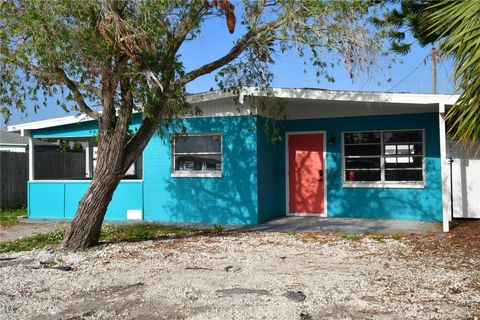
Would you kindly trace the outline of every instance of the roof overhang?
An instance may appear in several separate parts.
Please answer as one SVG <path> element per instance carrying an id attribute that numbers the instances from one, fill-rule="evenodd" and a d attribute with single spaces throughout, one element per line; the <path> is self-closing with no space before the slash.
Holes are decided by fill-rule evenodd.
<path id="1" fill-rule="evenodd" d="M 261 88 L 251 87 L 246 88 L 242 88 L 238 96 L 240 103 L 244 102 L 245 97 L 259 97 L 289 99 L 328 101 L 359 102 L 393 104 L 410 104 L 414 105 L 439 104 L 439 112 L 445 112 L 445 106 L 454 104 L 459 96 L 457 95 L 435 94 L 401 93 L 355 91 L 331 90 L 308 88 L 271 88 L 267 90 Z M 31 122 L 8 126 L 6 130 L 14 132 L 19 132 L 23 135 L 29 135 L 30 130 L 34 130 L 59 126 L 94 120 L 86 115 L 77 115 Z M 230 98 L 237 96 L 229 91 L 215 90 L 186 96 L 187 101 L 192 104 Z"/>
<path id="2" fill-rule="evenodd" d="M 78 115 L 74 116 L 69 116 L 49 119 L 31 122 L 23 123 L 24 124 L 11 125 L 7 127 L 7 131 L 14 132 L 20 132 L 22 136 L 29 136 L 30 131 L 40 129 L 47 128 L 76 123 L 93 120 L 93 119 L 85 115 Z"/>
<path id="3" fill-rule="evenodd" d="M 381 103 L 414 104 L 431 104 L 435 103 L 452 104 L 458 99 L 459 95 L 431 94 L 405 93 L 371 92 L 363 91 L 353 91 L 331 90 L 304 88 L 272 88 L 267 92 L 258 88 L 250 88 L 245 90 L 245 95 L 262 96 L 269 96 L 278 98 L 299 99 L 333 101 L 339 101 Z"/>

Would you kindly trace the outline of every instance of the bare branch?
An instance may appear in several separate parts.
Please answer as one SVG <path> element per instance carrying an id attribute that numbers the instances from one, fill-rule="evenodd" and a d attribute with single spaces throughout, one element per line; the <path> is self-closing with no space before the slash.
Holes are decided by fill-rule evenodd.
<path id="1" fill-rule="evenodd" d="M 156 131 L 161 120 L 167 110 L 168 101 L 164 99 L 157 105 L 156 111 L 153 118 L 147 117 L 144 118 L 138 130 L 134 135 L 127 143 L 124 148 L 124 170 L 126 171 L 130 166 L 140 155 L 143 151 L 150 139 Z"/>

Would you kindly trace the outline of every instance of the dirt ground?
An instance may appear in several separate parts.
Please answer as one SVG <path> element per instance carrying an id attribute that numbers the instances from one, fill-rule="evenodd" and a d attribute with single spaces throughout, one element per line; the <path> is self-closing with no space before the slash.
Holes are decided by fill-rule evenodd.
<path id="1" fill-rule="evenodd" d="M 176 239 L 130 243 L 106 244 L 86 251 L 71 253 L 61 252 L 50 249 L 0 255 L 0 319 L 304 319 L 480 319 L 480 221 L 470 223 L 461 222 L 451 233 L 410 236 L 398 240 L 367 236 L 359 240 L 349 239 L 330 233 L 242 233 L 234 232 L 215 235 L 199 235 Z"/>

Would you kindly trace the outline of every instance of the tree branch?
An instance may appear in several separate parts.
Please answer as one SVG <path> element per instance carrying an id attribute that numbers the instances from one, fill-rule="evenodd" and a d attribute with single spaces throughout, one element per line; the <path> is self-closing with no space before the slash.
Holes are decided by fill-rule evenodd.
<path id="1" fill-rule="evenodd" d="M 175 81 L 173 82 L 173 86 L 181 86 L 186 84 L 194 80 L 199 77 L 212 72 L 217 69 L 229 63 L 235 59 L 249 46 L 251 41 L 256 37 L 262 34 L 275 29 L 283 23 L 286 17 L 282 17 L 269 23 L 260 26 L 256 29 L 252 29 L 243 36 L 237 42 L 227 54 L 220 58 L 210 63 L 204 65 L 194 70 L 187 73 Z"/>
<path id="2" fill-rule="evenodd" d="M 36 76 L 41 77 L 52 83 L 57 84 L 62 84 L 67 86 L 72 93 L 81 111 L 85 113 L 88 116 L 94 119 L 99 119 L 101 115 L 97 112 L 93 110 L 86 104 L 80 91 L 80 90 L 84 90 L 89 91 L 94 93 L 101 98 L 102 95 L 100 89 L 94 86 L 78 82 L 70 79 L 66 74 L 62 68 L 56 67 L 54 72 L 48 72 L 41 69 L 32 64 L 27 63 L 23 63 L 17 59 L 17 63 L 27 69 Z"/>
<path id="3" fill-rule="evenodd" d="M 31 72 L 35 75 L 44 78 L 53 83 L 62 84 L 66 84 L 60 79 L 56 73 L 53 73 L 42 70 L 35 66 L 31 64 L 22 63 L 21 61 L 17 60 L 18 63 Z M 102 97 L 101 89 L 93 85 L 82 83 L 81 82 L 69 79 L 78 89 L 87 91 L 91 92 L 96 95 L 100 98 Z"/>
<path id="4" fill-rule="evenodd" d="M 77 103 L 81 111 L 83 112 L 90 117 L 98 120 L 101 116 L 98 112 L 94 111 L 86 104 L 80 91 L 78 86 L 77 86 L 75 82 L 68 78 L 68 77 L 64 71 L 64 70 L 59 67 L 56 67 L 55 69 L 62 82 L 68 87 L 73 94 L 74 98 L 74 99 Z"/>
<path id="5" fill-rule="evenodd" d="M 173 40 L 168 50 L 171 54 L 166 56 L 174 57 L 181 45 L 184 41 L 186 37 L 196 26 L 196 22 L 198 22 L 201 15 L 205 10 L 204 4 L 199 3 L 197 8 L 193 7 L 187 16 L 185 20 L 179 21 L 179 24 L 176 29 L 178 31 L 173 33 Z"/>
<path id="6" fill-rule="evenodd" d="M 132 89 L 131 84 L 129 80 L 124 78 L 120 82 L 120 92 L 122 103 L 122 105 L 118 113 L 114 134 L 117 135 L 117 142 L 121 139 L 125 139 L 129 128 L 130 118 L 131 117 L 134 105 L 134 101 Z"/>
<path id="7" fill-rule="evenodd" d="M 169 102 L 163 100 L 157 105 L 157 109 L 155 113 L 154 118 L 146 117 L 143 119 L 141 124 L 138 130 L 134 135 L 127 143 L 124 148 L 124 159 L 123 168 L 125 172 L 131 165 L 141 154 L 153 135 L 157 131 L 158 125 L 167 108 L 166 104 Z"/>

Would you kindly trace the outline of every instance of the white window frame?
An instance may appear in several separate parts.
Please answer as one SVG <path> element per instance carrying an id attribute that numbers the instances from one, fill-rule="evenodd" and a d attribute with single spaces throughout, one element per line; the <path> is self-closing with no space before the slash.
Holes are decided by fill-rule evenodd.
<path id="1" fill-rule="evenodd" d="M 191 137 L 198 136 L 214 136 L 212 135 L 220 136 L 221 141 L 220 148 L 220 152 L 213 152 L 191 153 L 187 153 L 189 154 L 216 155 L 220 154 L 221 160 L 221 171 L 175 171 L 175 138 L 172 139 L 171 146 L 171 177 L 198 177 L 221 178 L 223 175 L 223 134 L 220 132 L 211 132 L 209 133 L 194 133 L 190 134 L 180 135 L 179 136 Z"/>
<path id="2" fill-rule="evenodd" d="M 342 186 L 345 188 L 424 188 L 426 181 L 425 158 L 426 160 L 425 150 L 426 138 L 424 129 L 394 129 L 390 130 L 386 129 L 387 130 L 366 130 L 344 131 L 341 135 L 342 141 L 341 145 L 342 165 L 342 170 L 341 174 L 342 178 Z M 385 157 L 384 150 L 385 146 L 384 141 L 384 132 L 395 132 L 395 131 L 399 132 L 414 131 L 422 131 L 422 173 L 423 181 L 385 181 Z M 362 133 L 364 132 L 380 132 L 380 147 L 381 145 L 380 163 L 381 181 L 347 181 L 345 175 L 346 168 L 345 159 L 345 133 Z M 415 144 L 419 142 L 411 142 Z M 409 142 L 404 144 L 410 144 Z"/>

